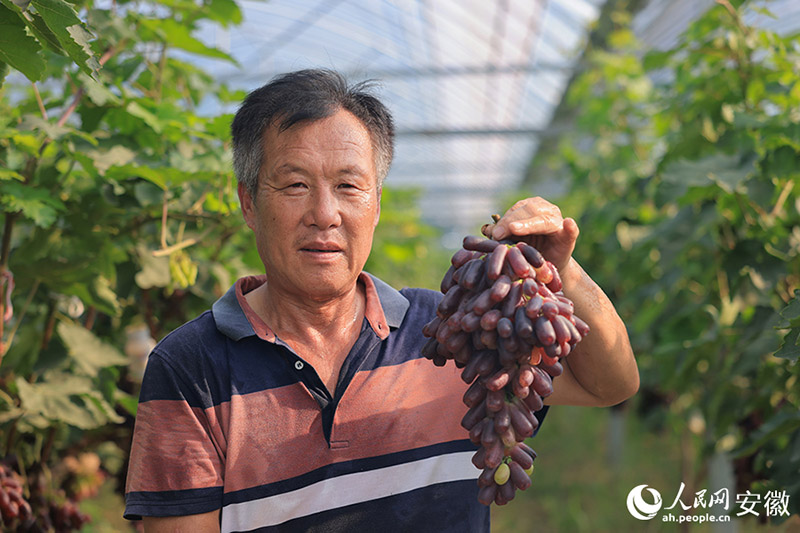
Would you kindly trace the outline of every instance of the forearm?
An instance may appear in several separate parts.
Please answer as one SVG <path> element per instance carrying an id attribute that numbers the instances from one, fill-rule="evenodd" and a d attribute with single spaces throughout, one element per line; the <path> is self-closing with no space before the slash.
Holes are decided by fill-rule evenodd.
<path id="1" fill-rule="evenodd" d="M 564 293 L 575 305 L 574 313 L 588 324 L 591 330 L 563 362 L 578 384 L 597 401 L 595 405 L 614 405 L 630 397 L 639 389 L 639 374 L 625 326 L 611 302 L 599 286 L 591 279 L 574 259 L 570 259 L 568 264 L 561 272 Z"/>

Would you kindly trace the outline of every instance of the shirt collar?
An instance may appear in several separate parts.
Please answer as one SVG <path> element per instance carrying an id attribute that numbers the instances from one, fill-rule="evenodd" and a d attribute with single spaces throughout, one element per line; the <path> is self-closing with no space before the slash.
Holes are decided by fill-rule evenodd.
<path id="1" fill-rule="evenodd" d="M 275 342 L 275 334 L 247 304 L 244 294 L 266 282 L 266 275 L 241 277 L 212 307 L 212 315 L 219 331 L 234 341 L 250 336 L 256 335 L 271 342 Z M 373 275 L 362 272 L 357 280 L 365 286 L 366 302 L 365 317 L 376 335 L 383 340 L 389 335 L 389 330 L 399 327 L 403 320 L 410 303 L 401 293 Z"/>

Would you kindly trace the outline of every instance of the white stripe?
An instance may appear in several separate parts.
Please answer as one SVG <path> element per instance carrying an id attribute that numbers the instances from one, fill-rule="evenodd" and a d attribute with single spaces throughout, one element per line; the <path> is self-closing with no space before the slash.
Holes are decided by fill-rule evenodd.
<path id="1" fill-rule="evenodd" d="M 476 479 L 479 473 L 470 460 L 474 452 L 466 451 L 439 456 L 364 472 L 351 473 L 324 480 L 293 491 L 251 501 L 227 505 L 222 509 L 222 531 L 246 531 L 279 524 L 289 520 L 328 510 L 402 493 L 439 483 L 469 479 Z"/>

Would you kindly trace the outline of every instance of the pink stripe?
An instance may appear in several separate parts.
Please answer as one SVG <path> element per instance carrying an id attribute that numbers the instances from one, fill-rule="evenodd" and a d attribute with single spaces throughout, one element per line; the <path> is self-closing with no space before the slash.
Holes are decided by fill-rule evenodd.
<path id="1" fill-rule="evenodd" d="M 294 385 L 231 398 L 231 425 L 228 435 L 228 455 L 224 489 L 229 492 L 271 483 L 298 476 L 329 464 L 388 454 L 466 438 L 466 431 L 460 427 L 460 421 L 467 408 L 460 401 L 466 387 L 453 368 L 436 368 L 427 360 L 419 359 L 404 364 L 358 373 L 348 388 L 337 410 L 330 448 L 324 440 L 320 411 L 315 401 L 302 385 Z"/>
<path id="2" fill-rule="evenodd" d="M 139 404 L 133 442 L 126 491 L 163 491 L 222 486 L 223 460 L 226 444 L 219 441 L 219 431 L 210 432 L 206 429 L 216 421 L 207 420 L 204 411 L 192 409 L 186 402 L 171 400 L 153 400 Z"/>

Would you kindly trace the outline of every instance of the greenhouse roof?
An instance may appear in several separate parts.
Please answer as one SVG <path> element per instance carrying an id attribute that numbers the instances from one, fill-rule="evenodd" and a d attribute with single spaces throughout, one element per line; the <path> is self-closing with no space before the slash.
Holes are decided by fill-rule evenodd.
<path id="1" fill-rule="evenodd" d="M 268 2 L 244 1 L 244 24 L 227 31 L 215 30 L 214 44 L 229 51 L 243 67 L 220 73 L 234 85 L 251 91 L 279 73 L 311 67 L 333 68 L 347 75 L 350 80 L 380 79 L 379 95 L 394 113 L 398 135 L 395 161 L 386 183 L 392 187 L 421 187 L 424 218 L 459 235 L 472 231 L 501 207 L 505 196 L 520 184 L 525 169 L 562 96 L 579 47 L 605 0 L 459 0 L 272 0 Z"/>

